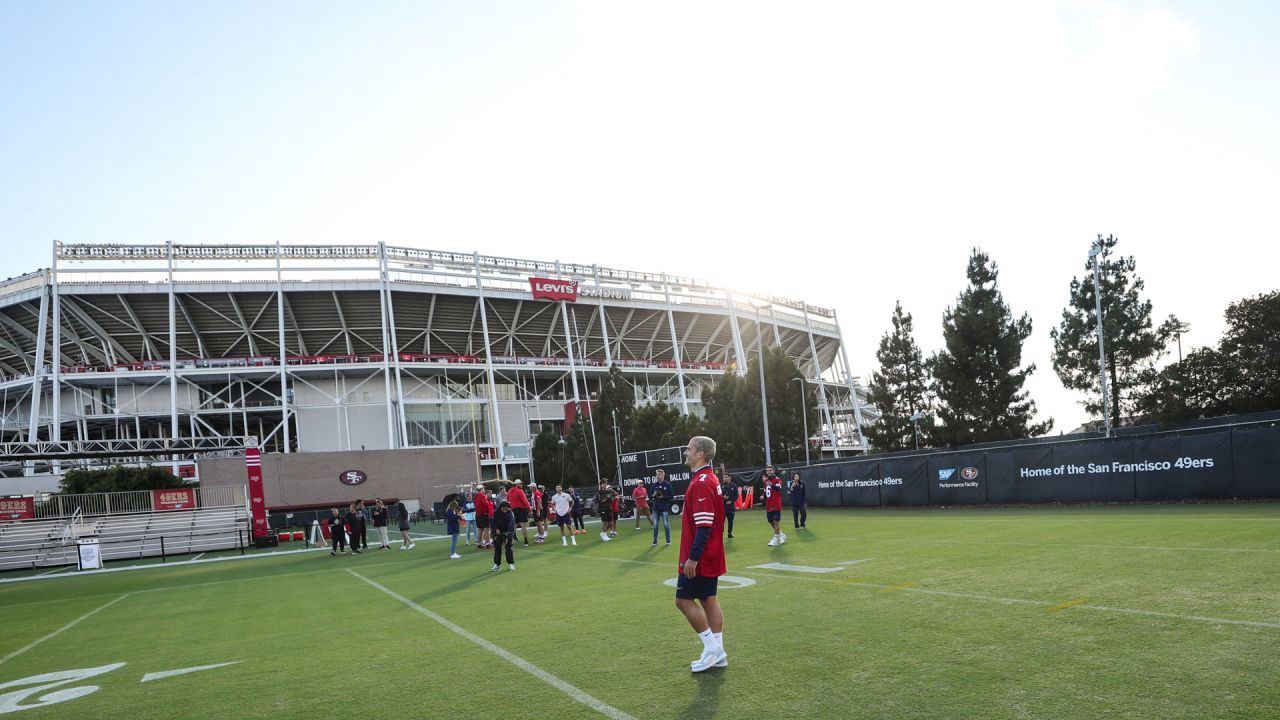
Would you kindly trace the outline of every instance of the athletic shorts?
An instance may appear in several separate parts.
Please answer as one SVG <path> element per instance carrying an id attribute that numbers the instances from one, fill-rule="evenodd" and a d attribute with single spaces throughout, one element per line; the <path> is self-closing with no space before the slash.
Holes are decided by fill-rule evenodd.
<path id="1" fill-rule="evenodd" d="M 545 521 L 548 519 L 548 515 L 547 511 L 543 510 L 539 510 L 537 513 L 537 520 L 541 521 Z"/>
<path id="2" fill-rule="evenodd" d="M 513 511 L 516 523 L 527 523 L 529 518 L 529 510 L 525 508 L 514 508 Z"/>
<path id="3" fill-rule="evenodd" d="M 682 599 L 703 599 L 717 595 L 718 577 L 697 576 L 691 580 L 682 573 L 677 577 L 676 597 Z"/>
<path id="4" fill-rule="evenodd" d="M 767 521 L 772 522 L 781 521 L 781 511 L 769 511 L 766 513 Z"/>
<path id="5" fill-rule="evenodd" d="M 647 503 L 637 503 L 636 508 L 637 514 L 649 515 L 650 511 L 649 507 Z"/>
<path id="6" fill-rule="evenodd" d="M 568 514 L 563 515 L 558 515 L 556 519 L 556 524 L 561 527 L 572 524 L 572 517 Z"/>
<path id="7" fill-rule="evenodd" d="M 488 529 L 490 526 L 490 516 L 477 514 L 475 521 L 476 529 Z"/>
<path id="8" fill-rule="evenodd" d="M 600 508 L 600 516 L 601 520 L 605 522 L 609 522 L 613 521 L 614 517 L 613 511 L 609 508 Z"/>

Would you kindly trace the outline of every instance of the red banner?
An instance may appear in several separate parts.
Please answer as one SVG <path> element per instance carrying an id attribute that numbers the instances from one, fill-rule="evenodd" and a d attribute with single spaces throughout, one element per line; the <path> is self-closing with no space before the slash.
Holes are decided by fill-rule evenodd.
<path id="1" fill-rule="evenodd" d="M 0 498 L 0 520 L 25 520 L 34 518 L 34 498 L 28 497 L 20 497 L 14 498 Z"/>
<path id="2" fill-rule="evenodd" d="M 573 280 L 563 280 L 529 277 L 533 299 L 565 300 L 571 302 L 576 302 L 578 288 L 578 282 Z"/>
<path id="3" fill-rule="evenodd" d="M 195 492 L 193 488 L 177 489 L 152 490 L 154 511 L 191 510 L 196 508 Z"/>
<path id="4" fill-rule="evenodd" d="M 246 448 L 246 461 L 248 477 L 248 494 L 252 524 L 253 538 L 263 537 L 269 534 L 267 522 L 262 473 L 260 449 L 256 448 Z"/>

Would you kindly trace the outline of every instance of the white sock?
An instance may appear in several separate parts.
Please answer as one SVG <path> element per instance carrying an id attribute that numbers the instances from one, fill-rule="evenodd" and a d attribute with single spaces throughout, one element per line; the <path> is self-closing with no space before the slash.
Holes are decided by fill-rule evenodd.
<path id="1" fill-rule="evenodd" d="M 723 640 L 723 633 L 713 633 L 714 638 L 717 646 L 722 650 L 724 649 Z"/>
<path id="2" fill-rule="evenodd" d="M 697 634 L 703 643 L 705 651 L 714 651 L 717 647 L 714 635 L 709 629 Z"/>

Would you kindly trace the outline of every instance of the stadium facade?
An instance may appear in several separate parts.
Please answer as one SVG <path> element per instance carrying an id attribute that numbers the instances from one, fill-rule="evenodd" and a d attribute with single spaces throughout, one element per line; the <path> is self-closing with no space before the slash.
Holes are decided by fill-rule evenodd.
<path id="1" fill-rule="evenodd" d="M 701 280 L 642 271 L 371 244 L 335 245 L 119 245 L 54 243 L 51 267 L 0 282 L 0 440 L 7 442 L 257 437 L 265 453 L 464 446 L 478 448 L 485 474 L 501 476 L 528 461 L 530 435 L 547 422 L 563 429 L 576 401 L 591 401 L 609 367 L 616 364 L 634 389 L 637 403 L 669 402 L 685 413 L 701 413 L 701 394 L 728 371 L 743 372 L 760 347 L 782 347 L 818 392 L 821 428 L 813 430 L 826 455 L 848 455 L 864 449 L 860 430 L 865 398 L 859 400 L 835 312 L 796 300 L 717 287 Z M 9 461 L 0 467 L 3 476 L 47 474 L 54 463 Z M 190 457 L 174 465 L 191 473 Z"/>

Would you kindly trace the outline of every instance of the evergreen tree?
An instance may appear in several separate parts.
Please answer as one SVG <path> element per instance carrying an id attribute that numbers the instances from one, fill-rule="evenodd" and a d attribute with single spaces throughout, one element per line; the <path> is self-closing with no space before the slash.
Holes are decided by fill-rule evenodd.
<path id="1" fill-rule="evenodd" d="M 1099 285 L 1101 289 L 1104 346 L 1111 417 L 1114 426 L 1119 426 L 1123 417 L 1132 414 L 1156 377 L 1155 363 L 1165 354 L 1166 346 L 1180 325 L 1172 316 L 1158 328 L 1152 328 L 1152 302 L 1143 298 L 1144 281 L 1136 275 L 1136 264 L 1133 257 L 1114 256 L 1117 238 L 1110 236 L 1102 240 L 1099 261 Z M 1053 368 L 1066 388 L 1085 392 L 1086 398 L 1082 404 L 1089 413 L 1101 416 L 1103 405 L 1101 398 L 1093 261 L 1088 260 L 1083 276 L 1071 280 L 1069 306 L 1064 309 L 1060 326 L 1050 332 L 1054 345 Z"/>
<path id="2" fill-rule="evenodd" d="M 618 366 L 611 366 L 606 376 L 601 382 L 597 399 L 592 405 L 592 414 L 595 420 L 596 431 L 595 442 L 595 453 L 599 460 L 601 474 L 608 478 L 616 478 L 617 456 L 626 445 L 635 405 L 635 392 L 633 387 L 625 378 Z M 616 418 L 621 444 L 620 448 L 615 442 L 614 423 Z"/>
<path id="3" fill-rule="evenodd" d="M 1144 422 L 1155 422 L 1163 425 L 1189 420 L 1231 414 L 1232 400 L 1225 387 L 1230 370 L 1225 357 L 1214 348 L 1201 348 L 1188 354 L 1182 362 L 1170 364 L 1157 373 L 1147 392 L 1139 400 L 1136 407 Z"/>
<path id="4" fill-rule="evenodd" d="M 932 412 L 932 405 L 928 385 L 928 378 L 922 354 L 913 337 L 913 320 L 911 314 L 905 314 L 899 301 L 892 315 L 892 331 L 882 335 L 877 354 L 881 369 L 873 373 L 869 390 L 870 400 L 880 413 L 880 419 L 864 427 L 864 433 L 876 451 L 885 452 L 914 449 L 916 445 L 915 428 L 909 419 L 919 411 Z M 933 435 L 935 418 L 930 414 L 918 422 L 922 440 Z"/>
<path id="5" fill-rule="evenodd" d="M 758 384 L 751 378 L 759 378 L 753 364 L 746 378 L 740 376 L 732 369 L 727 370 L 715 387 L 703 392 L 703 403 L 705 410 L 705 433 L 717 441 L 717 463 L 725 463 L 729 467 L 741 467 L 763 463 L 762 427 L 758 390 L 754 394 L 749 386 Z"/>
<path id="6" fill-rule="evenodd" d="M 1021 367 L 1022 344 L 1032 332 L 1032 320 L 1025 314 L 1015 319 L 997 287 L 998 269 L 986 254 L 975 248 L 968 262 L 967 273 L 970 285 L 959 297 L 954 308 L 948 307 L 944 314 L 943 330 L 945 349 L 931 357 L 929 364 L 934 380 L 933 389 L 938 401 L 938 419 L 942 425 L 934 430 L 936 444 L 952 446 L 981 442 L 1018 439 L 1045 434 L 1052 426 L 1052 421 L 1032 423 L 1036 406 L 1022 387 L 1035 366 Z"/>
<path id="7" fill-rule="evenodd" d="M 669 442 L 672 432 L 682 421 L 682 415 L 677 407 L 659 402 L 637 408 L 631 416 L 631 432 L 624 447 L 626 452 L 635 452 L 651 450 L 674 446 L 680 442 L 673 443 Z"/>

